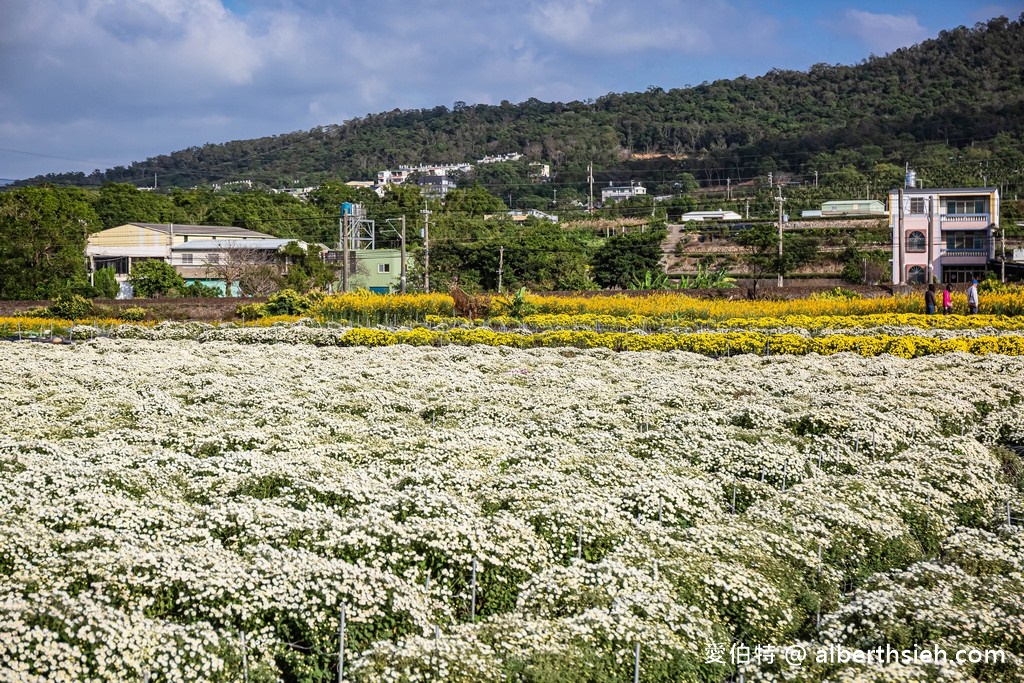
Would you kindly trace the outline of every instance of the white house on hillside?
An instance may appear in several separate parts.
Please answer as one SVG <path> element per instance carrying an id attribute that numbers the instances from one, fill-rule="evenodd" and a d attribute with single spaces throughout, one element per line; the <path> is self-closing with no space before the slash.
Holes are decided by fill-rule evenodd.
<path id="1" fill-rule="evenodd" d="M 601 199 L 602 203 L 609 202 L 615 202 L 641 195 L 646 195 L 647 192 L 645 187 L 632 181 L 629 185 L 616 186 L 609 183 L 609 186 L 601 189 Z"/>
<path id="2" fill-rule="evenodd" d="M 738 220 L 743 217 L 736 212 L 725 210 L 716 210 L 712 211 L 694 211 L 683 214 L 681 218 L 682 222 L 699 221 L 708 221 L 721 220 L 725 221 L 732 220 Z"/>

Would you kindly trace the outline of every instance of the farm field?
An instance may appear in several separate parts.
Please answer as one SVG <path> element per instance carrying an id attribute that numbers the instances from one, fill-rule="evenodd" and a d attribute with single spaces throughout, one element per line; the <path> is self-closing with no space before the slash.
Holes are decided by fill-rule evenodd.
<path id="1" fill-rule="evenodd" d="M 470 345 L 318 345 L 338 330 L 299 326 L 220 329 L 140 326 L 124 330 L 149 339 L 100 338 L 69 345 L 7 343 L 0 363 L 0 681 L 337 681 L 340 635 L 347 681 L 630 681 L 638 664 L 640 681 L 817 681 L 1020 680 L 1024 673 L 1024 469 L 1012 448 L 1024 443 L 1024 357 L 939 351 L 918 358 L 852 353 L 765 356 Z M 816 654 L 887 648 L 912 653 L 888 664 L 819 660 Z M 988 661 L 954 661 L 960 651 L 979 655 Z M 948 662 L 917 656 L 923 651 L 948 653 Z"/>

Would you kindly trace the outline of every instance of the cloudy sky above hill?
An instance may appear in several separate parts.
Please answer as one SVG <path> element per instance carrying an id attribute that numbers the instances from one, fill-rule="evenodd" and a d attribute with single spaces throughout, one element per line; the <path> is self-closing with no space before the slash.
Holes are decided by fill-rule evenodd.
<path id="1" fill-rule="evenodd" d="M 1003 15 L 1015 20 L 1024 10 L 1024 0 L 691 0 L 501 0 L 55 0 L 0 0 L 0 178 L 17 179 L 45 173 L 104 169 L 187 147 L 310 129 L 381 111 L 524 100 L 585 100 L 613 92 L 641 91 L 653 86 L 667 89 L 740 76 L 759 76 L 773 68 L 804 70 L 816 63 L 850 64 L 934 37 L 941 31 Z"/>

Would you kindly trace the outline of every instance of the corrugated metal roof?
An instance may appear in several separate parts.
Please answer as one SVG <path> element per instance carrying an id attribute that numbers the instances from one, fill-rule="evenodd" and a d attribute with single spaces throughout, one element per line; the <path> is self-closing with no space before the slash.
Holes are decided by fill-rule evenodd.
<path id="1" fill-rule="evenodd" d="M 229 239 L 207 240 L 194 240 L 180 244 L 176 244 L 172 247 L 172 251 L 215 251 L 229 249 L 262 250 L 278 250 L 291 242 L 295 242 L 304 249 L 308 248 L 304 241 L 289 239 L 267 238 L 265 239 L 244 239 L 233 240 Z"/>
<path id="2" fill-rule="evenodd" d="M 168 234 L 173 230 L 176 235 L 230 237 L 255 238 L 274 238 L 271 235 L 232 226 L 219 226 L 197 225 L 138 223 L 130 223 L 127 225 L 133 225 Z"/>

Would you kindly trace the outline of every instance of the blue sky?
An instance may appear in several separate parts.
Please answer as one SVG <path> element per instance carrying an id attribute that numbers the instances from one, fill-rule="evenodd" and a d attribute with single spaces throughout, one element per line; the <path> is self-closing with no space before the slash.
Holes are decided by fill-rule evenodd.
<path id="1" fill-rule="evenodd" d="M 1003 15 L 1016 20 L 1024 11 L 1024 0 L 818 0 L 813 2 L 774 0 L 515 0 L 376 0 L 0 0 L 0 178 L 18 179 L 45 173 L 102 169 L 189 147 L 304 130 L 376 112 L 466 103 L 520 102 L 532 97 L 547 101 L 587 100 L 612 92 L 642 91 L 653 85 L 667 89 L 744 75 L 755 77 L 775 68 L 803 70 L 816 63 L 850 64 L 934 37 L 941 31 Z"/>

